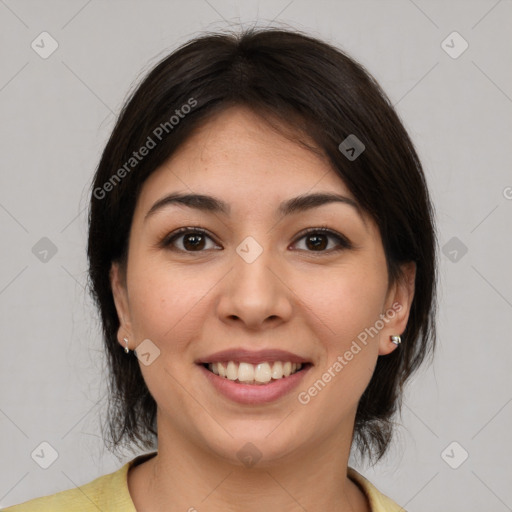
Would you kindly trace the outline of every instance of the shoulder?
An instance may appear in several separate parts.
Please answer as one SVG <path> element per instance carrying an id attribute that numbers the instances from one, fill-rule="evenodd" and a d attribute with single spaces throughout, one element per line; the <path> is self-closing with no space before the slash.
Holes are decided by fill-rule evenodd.
<path id="1" fill-rule="evenodd" d="M 15 506 L 3 510 L 6 512 L 72 512 L 76 511 L 85 512 L 103 510 L 117 510 L 117 508 L 110 508 L 114 505 L 113 498 L 116 502 L 117 507 L 123 505 L 122 510 L 130 511 L 129 504 L 131 501 L 130 496 L 123 495 L 123 478 L 126 479 L 129 464 L 127 464 L 116 472 L 102 476 L 84 485 L 48 496 L 37 498 Z"/>
<path id="2" fill-rule="evenodd" d="M 136 512 L 135 508 L 128 489 L 127 479 L 128 471 L 132 466 L 141 462 L 147 458 L 147 454 L 135 458 L 116 471 L 98 478 L 84 485 L 48 496 L 37 498 L 2 510 L 6 512 L 97 512 L 99 510 L 122 510 L 126 512 Z"/>
<path id="3" fill-rule="evenodd" d="M 388 497 L 380 492 L 372 483 L 354 469 L 349 467 L 347 473 L 349 478 L 353 481 L 360 487 L 367 497 L 370 504 L 371 512 L 406 512 L 406 510 L 401 507 Z"/>

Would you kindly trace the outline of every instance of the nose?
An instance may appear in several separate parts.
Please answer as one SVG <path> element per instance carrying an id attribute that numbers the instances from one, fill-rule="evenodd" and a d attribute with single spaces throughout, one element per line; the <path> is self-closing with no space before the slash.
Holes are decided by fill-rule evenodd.
<path id="1" fill-rule="evenodd" d="M 233 256 L 233 268 L 222 282 L 220 291 L 221 295 L 218 305 L 218 316 L 225 323 L 237 323 L 251 330 L 259 330 L 267 328 L 273 328 L 289 320 L 292 314 L 292 301 L 293 293 L 287 285 L 281 268 L 273 258 L 270 251 L 264 250 L 254 261 L 249 262 L 235 252 Z"/>

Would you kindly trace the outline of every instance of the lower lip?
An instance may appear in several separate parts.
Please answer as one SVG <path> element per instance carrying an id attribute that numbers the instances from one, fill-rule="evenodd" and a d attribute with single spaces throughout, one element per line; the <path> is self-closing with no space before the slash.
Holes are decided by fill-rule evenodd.
<path id="1" fill-rule="evenodd" d="M 237 383 L 226 378 L 218 376 L 203 366 L 199 365 L 206 377 L 216 390 L 228 398 L 236 402 L 243 404 L 262 404 L 272 402 L 284 396 L 292 391 L 299 385 L 311 367 L 309 364 L 301 370 L 287 377 L 271 381 L 266 384 L 254 385 Z"/>

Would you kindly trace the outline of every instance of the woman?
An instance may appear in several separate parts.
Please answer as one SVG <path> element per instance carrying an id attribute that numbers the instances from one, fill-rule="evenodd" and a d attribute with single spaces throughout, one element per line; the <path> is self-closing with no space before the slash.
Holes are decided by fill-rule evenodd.
<path id="1" fill-rule="evenodd" d="M 92 187 L 88 252 L 92 290 L 100 311 L 111 373 L 110 434 L 114 449 L 125 443 L 153 450 L 85 486 L 28 502 L 6 510 L 239 511 L 321 510 L 367 512 L 403 510 L 347 464 L 352 447 L 375 461 L 383 456 L 392 438 L 392 417 L 399 407 L 404 383 L 432 351 L 435 343 L 436 244 L 432 209 L 421 165 L 408 135 L 380 87 L 364 69 L 339 50 L 319 40 L 287 30 L 251 30 L 239 35 L 211 34 L 188 42 L 155 67 L 127 102 L 103 154 Z"/>

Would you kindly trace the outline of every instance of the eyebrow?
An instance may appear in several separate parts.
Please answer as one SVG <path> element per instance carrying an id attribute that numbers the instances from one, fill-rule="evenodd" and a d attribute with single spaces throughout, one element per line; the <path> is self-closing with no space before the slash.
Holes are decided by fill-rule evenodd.
<path id="1" fill-rule="evenodd" d="M 231 210 L 230 205 L 219 199 L 209 195 L 197 194 L 172 193 L 155 202 L 145 216 L 145 220 L 160 210 L 174 204 L 181 205 L 207 212 L 222 214 L 228 216 Z M 284 216 L 305 211 L 328 204 L 337 202 L 349 205 L 354 208 L 362 219 L 364 221 L 359 204 L 352 199 L 335 193 L 327 192 L 320 193 L 304 194 L 287 200 L 281 203 L 277 211 L 279 215 Z"/>

